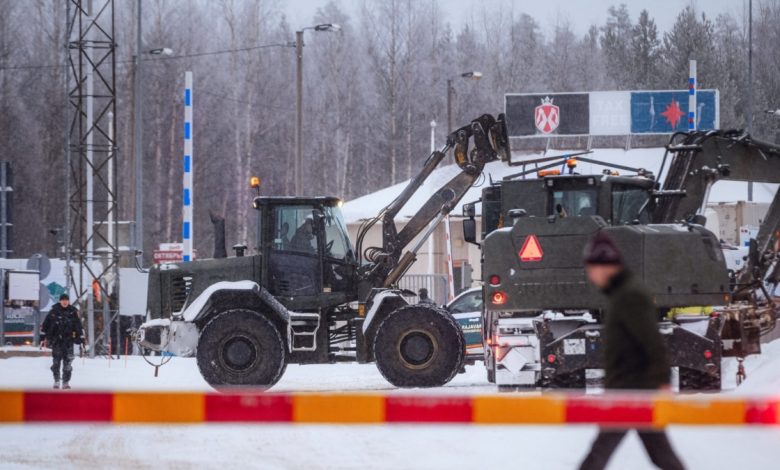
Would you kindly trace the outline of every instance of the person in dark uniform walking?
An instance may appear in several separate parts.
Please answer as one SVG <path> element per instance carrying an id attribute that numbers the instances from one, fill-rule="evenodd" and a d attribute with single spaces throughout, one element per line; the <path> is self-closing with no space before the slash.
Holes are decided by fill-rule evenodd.
<path id="1" fill-rule="evenodd" d="M 667 352 L 657 325 L 657 313 L 651 297 L 633 274 L 623 266 L 623 260 L 619 249 L 610 237 L 600 231 L 586 247 L 584 254 L 586 271 L 589 280 L 607 296 L 608 304 L 604 317 L 603 341 L 605 360 L 605 389 L 610 390 L 649 390 L 668 389 L 670 380 L 670 365 Z M 638 430 L 639 436 L 653 463 L 661 469 L 684 469 L 683 465 L 673 449 L 664 430 Z M 592 445 L 590 452 L 581 464 L 581 469 L 603 469 L 628 430 L 602 428 Z"/>
<path id="2" fill-rule="evenodd" d="M 78 310 L 70 304 L 68 294 L 61 294 L 58 303 L 53 306 L 42 324 L 42 331 L 45 336 L 45 341 L 52 352 L 53 364 L 51 368 L 53 373 L 55 390 L 60 388 L 60 379 L 62 380 L 61 389 L 70 389 L 69 383 L 72 372 L 72 363 L 74 356 L 73 349 L 74 343 L 83 346 L 83 330 L 78 314 Z"/>

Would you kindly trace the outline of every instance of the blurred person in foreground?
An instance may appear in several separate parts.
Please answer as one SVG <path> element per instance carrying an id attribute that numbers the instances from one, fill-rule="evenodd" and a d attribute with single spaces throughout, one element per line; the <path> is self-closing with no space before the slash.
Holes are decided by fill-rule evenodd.
<path id="1" fill-rule="evenodd" d="M 78 310 L 70 304 L 68 293 L 59 296 L 59 302 L 53 306 L 44 321 L 41 328 L 44 335 L 47 346 L 51 348 L 53 362 L 52 369 L 54 380 L 54 389 L 60 389 L 60 379 L 62 389 L 71 389 L 69 383 L 72 373 L 72 362 L 74 358 L 73 348 L 75 343 L 83 347 L 83 330 L 78 314 Z"/>
<path id="2" fill-rule="evenodd" d="M 651 297 L 639 280 L 624 266 L 620 250 L 611 238 L 601 231 L 587 245 L 584 253 L 587 278 L 609 299 L 604 316 L 603 338 L 605 362 L 605 389 L 610 390 L 656 390 L 669 388 L 670 366 L 668 355 L 657 325 L 657 312 Z M 683 465 L 673 449 L 664 430 L 637 429 L 639 436 L 653 463 L 661 469 L 684 469 Z M 589 453 L 581 464 L 581 469 L 603 469 L 629 429 L 601 428 Z"/>

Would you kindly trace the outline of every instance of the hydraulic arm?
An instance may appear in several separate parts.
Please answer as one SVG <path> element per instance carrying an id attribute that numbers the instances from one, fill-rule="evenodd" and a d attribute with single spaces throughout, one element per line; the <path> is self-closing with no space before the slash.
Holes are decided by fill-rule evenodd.
<path id="1" fill-rule="evenodd" d="M 661 197 L 654 214 L 657 223 L 671 223 L 677 221 L 691 221 L 696 214 L 703 214 L 712 185 L 719 180 L 750 181 L 758 183 L 780 183 L 780 147 L 753 138 L 748 134 L 738 131 L 712 131 L 675 135 L 667 149 L 673 155 L 661 194 L 668 192 L 669 197 Z M 780 222 L 780 203 L 776 194 L 762 223 L 746 268 L 742 271 L 738 284 L 744 286 L 764 279 L 771 264 L 771 256 L 766 256 L 775 252 L 776 233 Z"/>
<path id="2" fill-rule="evenodd" d="M 780 147 L 753 138 L 745 132 L 732 130 L 674 134 L 667 148 L 667 154 L 672 156 L 662 190 L 658 192 L 658 201 L 654 215 L 656 223 L 671 223 L 677 221 L 701 222 L 710 192 L 713 184 L 720 180 L 750 181 L 760 183 L 780 183 Z M 724 356 L 732 355 L 740 358 L 760 351 L 759 335 L 774 329 L 779 308 L 765 287 L 765 280 L 776 285 L 780 280 L 777 245 L 780 226 L 780 198 L 777 192 L 762 222 L 756 239 L 751 242 L 749 254 L 745 267 L 738 273 L 732 294 L 734 302 L 724 312 L 725 317 L 723 330 Z"/>
<path id="3" fill-rule="evenodd" d="M 363 224 L 358 233 L 356 248 L 361 259 L 365 258 L 370 263 L 361 270 L 362 280 L 371 287 L 388 287 L 394 285 L 415 261 L 417 250 L 438 224 L 457 204 L 481 174 L 485 164 L 496 159 L 509 160 L 510 151 L 503 113 L 496 120 L 492 115 L 484 114 L 467 125 L 458 129 L 448 136 L 446 144 L 442 149 L 433 152 L 426 160 L 421 170 L 409 183 L 400 195 L 376 216 Z M 449 150 L 453 150 L 455 160 L 461 171 L 433 194 L 411 218 L 401 232 L 396 229 L 395 218 L 407 202 L 421 187 Z M 382 223 L 382 247 L 369 247 L 363 250 L 362 244 L 368 230 L 378 222 Z M 409 251 L 403 251 L 427 226 L 427 231 L 418 243 Z"/>

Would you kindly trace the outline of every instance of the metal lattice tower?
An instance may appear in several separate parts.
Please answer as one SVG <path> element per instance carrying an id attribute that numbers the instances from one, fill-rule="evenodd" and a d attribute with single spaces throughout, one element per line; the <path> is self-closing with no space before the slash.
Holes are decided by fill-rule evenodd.
<path id="1" fill-rule="evenodd" d="M 68 262 L 68 280 L 76 291 L 88 318 L 88 335 L 91 356 L 95 350 L 95 291 L 99 292 L 102 302 L 103 319 L 107 318 L 109 293 L 114 294 L 113 286 L 117 278 L 118 266 L 117 203 L 115 189 L 117 167 L 116 162 L 117 147 L 114 135 L 116 119 L 116 71 L 114 31 L 114 0 L 66 0 L 68 4 L 67 17 L 67 64 L 68 70 L 67 89 L 70 112 L 68 118 L 68 138 L 66 154 L 68 176 L 67 183 L 69 209 L 66 214 L 66 255 Z"/>

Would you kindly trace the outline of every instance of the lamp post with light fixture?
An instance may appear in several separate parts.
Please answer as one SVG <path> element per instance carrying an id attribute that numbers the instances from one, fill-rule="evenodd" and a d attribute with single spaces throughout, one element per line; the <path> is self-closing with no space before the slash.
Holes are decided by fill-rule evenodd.
<path id="1" fill-rule="evenodd" d="M 139 0 L 137 6 L 136 54 L 134 56 L 134 118 L 134 138 L 135 194 L 135 220 L 134 249 L 136 253 L 143 252 L 143 185 L 142 114 L 142 60 L 140 56 L 142 52 L 142 1 Z M 150 55 L 172 55 L 174 51 L 166 46 L 145 51 Z M 139 264 L 143 265 L 142 257 Z"/>
<path id="2" fill-rule="evenodd" d="M 482 73 L 477 71 L 471 71 L 462 73 L 455 77 L 447 79 L 447 112 L 448 134 L 452 132 L 453 128 L 452 103 L 454 93 L 453 78 L 465 78 L 474 80 L 478 80 L 482 77 Z"/>
<path id="3" fill-rule="evenodd" d="M 474 80 L 478 80 L 482 78 L 482 73 L 478 71 L 470 71 L 461 73 L 447 80 L 447 115 L 448 135 L 452 133 L 454 127 L 453 123 L 452 106 L 454 91 L 453 80 L 456 78 L 462 78 Z M 448 292 L 447 298 L 449 302 L 454 299 L 455 294 L 453 270 L 452 250 L 449 215 L 444 217 L 443 223 L 445 230 L 445 239 L 447 255 Z"/>
<path id="4" fill-rule="evenodd" d="M 303 101 L 303 74 L 302 70 L 303 62 L 304 31 L 309 30 L 313 30 L 319 32 L 338 32 L 342 28 L 337 24 L 326 23 L 304 28 L 296 32 L 296 40 L 295 44 L 296 50 L 296 136 L 295 140 L 296 144 L 296 149 L 294 163 L 294 179 L 295 195 L 301 196 L 302 186 L 303 146 L 302 137 L 303 113 L 302 99 Z"/>

